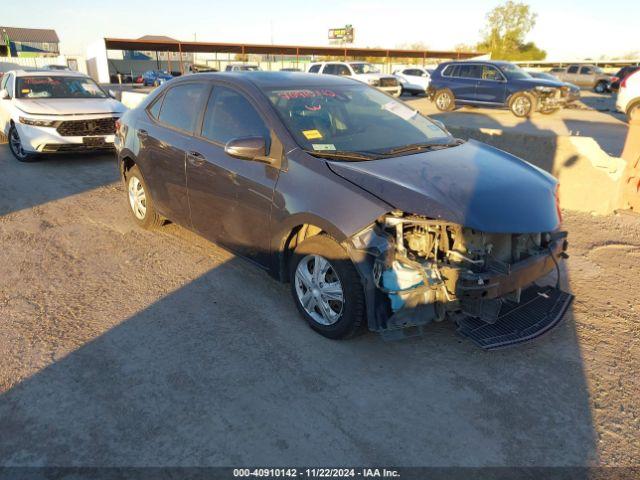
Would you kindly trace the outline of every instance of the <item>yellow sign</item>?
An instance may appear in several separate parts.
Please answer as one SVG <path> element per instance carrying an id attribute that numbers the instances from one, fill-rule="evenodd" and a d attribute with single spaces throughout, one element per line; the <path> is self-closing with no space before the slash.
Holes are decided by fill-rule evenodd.
<path id="1" fill-rule="evenodd" d="M 315 130 L 308 130 L 302 131 L 303 135 L 309 140 L 316 139 L 321 139 L 322 135 L 319 131 L 314 129 Z"/>

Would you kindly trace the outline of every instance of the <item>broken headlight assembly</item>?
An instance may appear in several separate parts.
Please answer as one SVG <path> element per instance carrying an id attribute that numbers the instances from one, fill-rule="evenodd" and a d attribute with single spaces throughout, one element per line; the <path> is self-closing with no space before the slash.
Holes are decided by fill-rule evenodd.
<path id="1" fill-rule="evenodd" d="M 372 226 L 352 238 L 353 248 L 366 253 L 375 287 L 376 311 L 374 328 L 390 338 L 407 335 L 406 328 L 423 326 L 431 322 L 452 318 L 460 325 L 466 320 L 476 322 L 471 328 L 475 332 L 485 326 L 506 329 L 513 333 L 513 338 L 496 340 L 493 332 L 487 333 L 491 340 L 484 339 L 486 348 L 520 341 L 559 321 L 573 297 L 559 290 L 559 260 L 566 256 L 566 232 L 512 233 L 490 233 L 482 232 L 450 222 L 397 212 L 393 212 L 380 219 Z M 553 271 L 557 271 L 558 279 L 555 286 L 538 291 L 534 282 Z M 525 322 L 515 314 L 520 306 L 520 314 L 531 316 Z M 515 328 L 512 324 L 517 320 L 522 322 Z"/>

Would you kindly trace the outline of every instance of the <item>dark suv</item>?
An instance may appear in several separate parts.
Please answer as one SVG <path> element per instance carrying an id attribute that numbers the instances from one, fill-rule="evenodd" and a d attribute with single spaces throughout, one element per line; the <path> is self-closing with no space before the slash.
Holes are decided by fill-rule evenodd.
<path id="1" fill-rule="evenodd" d="M 534 78 L 516 65 L 506 62 L 461 61 L 441 63 L 432 74 L 428 94 L 440 111 L 452 111 L 457 104 L 464 104 L 491 107 L 508 107 L 517 117 L 527 117 L 536 111 L 545 114 L 553 113 L 564 105 L 569 93 L 568 88 L 562 82 L 544 79 Z"/>
<path id="2" fill-rule="evenodd" d="M 416 333 L 429 323 L 450 317 L 459 323 L 459 331 L 485 348 L 520 342 L 548 330 L 561 319 L 572 297 L 553 286 L 539 287 L 532 282 L 555 269 L 567 245 L 560 224 L 556 180 L 548 174 L 504 152 L 474 141 L 458 141 L 439 125 L 386 94 L 357 81 L 336 76 L 277 72 L 233 72 L 182 76 L 155 90 L 140 106 L 127 112 L 118 123 L 116 146 L 132 218 L 143 228 L 158 227 L 168 218 L 252 260 L 280 280 L 290 282 L 294 302 L 312 328 L 329 338 L 343 338 L 365 326 L 390 337 Z"/>

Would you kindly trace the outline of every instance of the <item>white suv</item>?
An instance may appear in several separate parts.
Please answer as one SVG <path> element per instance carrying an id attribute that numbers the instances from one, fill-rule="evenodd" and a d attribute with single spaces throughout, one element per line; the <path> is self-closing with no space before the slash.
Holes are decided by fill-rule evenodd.
<path id="1" fill-rule="evenodd" d="M 307 70 L 308 73 L 314 73 L 335 75 L 342 76 L 349 76 L 356 80 L 360 81 L 394 96 L 400 96 L 402 90 L 399 82 L 397 78 L 391 75 L 384 75 L 372 64 L 365 62 L 321 62 L 319 63 L 312 63 Z"/>
<path id="2" fill-rule="evenodd" d="M 429 86 L 430 80 L 430 73 L 426 68 L 415 66 L 406 66 L 408 67 L 399 68 L 394 71 L 394 75 L 398 78 L 401 84 L 402 91 L 415 95 L 422 93 L 425 94 Z"/>
<path id="3" fill-rule="evenodd" d="M 90 78 L 83 74 L 69 71 L 32 71 L 14 70 L 5 73 L 0 84 L 0 130 L 9 140 L 9 146 L 12 153 L 19 161 L 32 161 L 39 154 L 113 149 L 116 120 L 126 111 L 126 107 L 112 97 L 113 93 L 107 93 Z"/>
<path id="4" fill-rule="evenodd" d="M 617 110 L 627 115 L 628 120 L 640 118 L 640 70 L 628 76 L 621 82 L 616 101 L 616 106 Z"/>

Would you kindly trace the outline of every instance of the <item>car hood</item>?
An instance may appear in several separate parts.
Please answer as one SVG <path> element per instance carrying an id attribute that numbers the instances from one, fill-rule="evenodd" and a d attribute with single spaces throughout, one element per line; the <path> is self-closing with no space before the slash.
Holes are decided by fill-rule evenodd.
<path id="1" fill-rule="evenodd" d="M 123 113 L 126 109 L 123 104 L 116 100 L 111 98 L 105 98 L 103 99 L 15 99 L 15 106 L 22 111 L 29 114 L 46 115 L 81 115 L 115 113 Z"/>
<path id="2" fill-rule="evenodd" d="M 396 78 L 392 75 L 389 75 L 380 73 L 369 73 L 365 74 L 357 74 L 353 77 L 362 81 L 375 80 L 379 80 L 383 78 Z"/>
<path id="3" fill-rule="evenodd" d="M 395 208 L 407 213 L 445 220 L 488 233 L 531 233 L 553 231 L 559 227 L 560 221 L 556 205 L 556 181 L 551 175 L 512 155 L 476 141 L 471 140 L 461 145 L 445 149 L 393 158 L 359 162 L 346 162 L 328 161 L 329 168 L 336 174 L 376 196 Z"/>
<path id="4" fill-rule="evenodd" d="M 531 77 L 533 78 L 522 78 L 517 80 L 523 84 L 530 85 L 531 87 L 540 86 L 544 86 L 560 88 L 564 85 L 564 82 L 557 80 L 558 81 Z"/>

